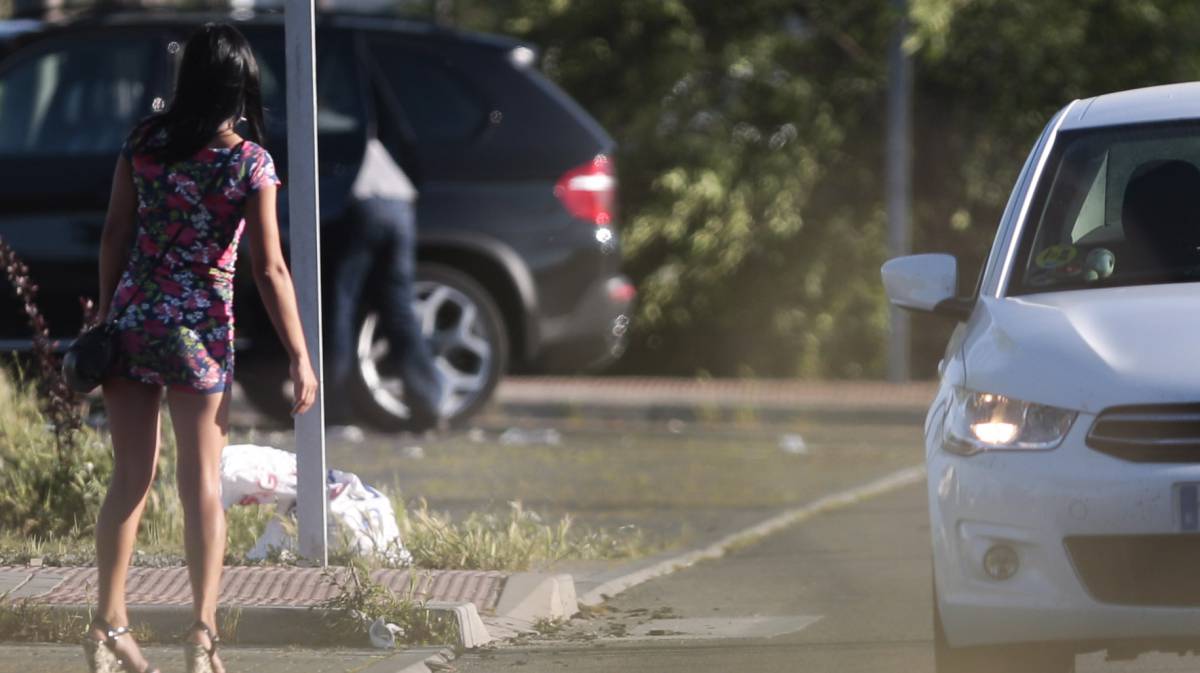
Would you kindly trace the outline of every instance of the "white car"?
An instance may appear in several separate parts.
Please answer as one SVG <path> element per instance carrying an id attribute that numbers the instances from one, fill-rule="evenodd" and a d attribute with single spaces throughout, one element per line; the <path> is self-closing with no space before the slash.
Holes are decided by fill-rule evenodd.
<path id="1" fill-rule="evenodd" d="M 1026 161 L 1004 213 L 990 254 L 973 294 L 960 296 L 955 258 L 931 253 L 890 260 L 881 270 L 888 296 L 895 306 L 949 316 L 959 321 L 939 367 L 941 383 L 924 425 L 932 540 L 937 670 L 941 673 L 990 671 L 1073 672 L 1075 653 L 1107 649 L 1110 658 L 1128 658 L 1147 651 L 1200 649 L 1200 82 L 1115 93 L 1070 103 L 1051 120 Z"/>

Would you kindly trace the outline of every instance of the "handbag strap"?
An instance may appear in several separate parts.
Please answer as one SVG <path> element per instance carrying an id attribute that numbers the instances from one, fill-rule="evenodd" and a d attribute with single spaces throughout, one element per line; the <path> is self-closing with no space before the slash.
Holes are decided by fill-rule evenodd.
<path id="1" fill-rule="evenodd" d="M 242 140 L 227 153 L 219 164 L 213 176 L 200 193 L 199 206 L 203 207 L 203 198 L 220 182 L 229 163 L 233 156 L 240 151 L 246 140 Z M 141 276 L 137 283 L 139 287 L 147 281 L 165 258 L 167 253 L 185 229 L 182 224 L 167 242 L 152 263 Z M 127 302 L 116 315 L 108 319 L 108 324 L 114 324 L 125 314 L 132 302 Z"/>

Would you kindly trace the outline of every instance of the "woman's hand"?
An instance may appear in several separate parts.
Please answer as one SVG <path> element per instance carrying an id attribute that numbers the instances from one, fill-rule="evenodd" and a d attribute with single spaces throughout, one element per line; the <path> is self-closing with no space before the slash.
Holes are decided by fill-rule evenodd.
<path id="1" fill-rule="evenodd" d="M 295 402 L 291 412 L 294 417 L 305 412 L 315 403 L 318 384 L 310 363 L 291 276 L 282 252 L 276 213 L 276 186 L 268 181 L 248 197 L 245 211 L 246 231 L 250 240 L 251 263 L 260 298 L 291 360 L 290 374 L 293 384 Z"/>
<path id="2" fill-rule="evenodd" d="M 318 388 L 317 379 L 306 355 L 292 360 L 290 370 L 290 375 L 293 385 L 295 403 L 291 411 L 292 416 L 297 416 L 309 410 L 315 401 Z"/>

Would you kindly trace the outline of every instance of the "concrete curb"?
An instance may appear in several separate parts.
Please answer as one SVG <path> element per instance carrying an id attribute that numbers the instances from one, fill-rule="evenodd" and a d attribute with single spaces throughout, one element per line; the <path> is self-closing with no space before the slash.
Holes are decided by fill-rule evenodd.
<path id="1" fill-rule="evenodd" d="M 935 382 L 896 384 L 879 381 L 834 381 L 699 379 L 663 377 L 508 377 L 501 382 L 483 420 L 506 421 L 512 418 L 535 419 L 579 419 L 651 422 L 677 420 L 688 422 L 754 421 L 768 423 L 784 423 L 814 416 L 859 419 L 868 411 L 874 418 L 887 417 L 892 420 L 907 420 L 915 416 L 923 416 L 936 391 Z"/>
<path id="2" fill-rule="evenodd" d="M 323 629 L 322 610 L 302 607 L 223 606 L 218 611 L 219 628 L 228 643 L 240 645 L 280 646 L 297 645 L 298 634 L 318 633 Z M 131 624 L 147 628 L 159 639 L 168 639 L 184 633 L 194 620 L 189 606 L 148 606 L 131 605 L 128 609 Z M 494 641 L 473 603 L 431 602 L 425 605 L 430 612 L 445 613 L 457 623 L 459 642 L 446 644 L 459 649 L 471 649 Z M 47 606 L 51 612 L 90 621 L 95 606 L 82 605 Z"/>
<path id="3" fill-rule="evenodd" d="M 567 620 L 579 612 L 575 581 L 570 574 L 518 573 L 508 577 L 494 613 L 484 620 L 492 636 L 497 640 L 508 640 L 523 634 L 537 632 L 536 626 L 539 620 Z"/>
<path id="4" fill-rule="evenodd" d="M 426 608 L 434 612 L 448 612 L 457 623 L 460 649 L 472 649 L 489 643 L 495 640 L 490 634 L 486 626 L 483 622 L 474 603 L 467 602 L 456 603 L 430 602 L 426 604 Z"/>
<path id="5" fill-rule="evenodd" d="M 578 601 L 585 606 L 596 606 L 630 588 L 645 582 L 674 572 L 703 560 L 719 558 L 732 548 L 748 543 L 821 514 L 850 506 L 921 481 L 925 475 L 925 468 L 919 465 L 903 469 L 857 487 L 823 497 L 807 505 L 784 511 L 757 524 L 726 536 L 711 545 L 651 562 L 633 570 L 619 570 L 613 575 L 602 575 L 592 579 L 596 585 L 579 596 Z"/>
<path id="6" fill-rule="evenodd" d="M 640 406 L 618 404 L 555 402 L 500 402 L 494 402 L 479 416 L 477 421 L 494 425 L 510 425 L 513 419 L 551 421 L 579 419 L 641 423 L 680 421 L 691 423 L 723 424 L 740 422 L 750 418 L 759 423 L 777 425 L 819 417 L 826 420 L 857 421 L 869 413 L 873 422 L 884 423 L 906 422 L 923 417 L 929 407 L 883 407 L 817 406 L 805 408 L 788 408 L 748 405 L 695 403 L 691 404 L 659 404 Z"/>
<path id="7" fill-rule="evenodd" d="M 244 645 L 303 645 L 307 636 L 319 636 L 323 629 L 321 609 L 302 607 L 223 606 L 218 609 L 217 620 L 229 643 Z M 458 642 L 441 649 L 416 648 L 412 650 L 397 650 L 396 654 L 365 669 L 360 673 L 443 673 L 455 670 L 451 664 L 459 651 L 477 648 L 495 641 L 473 602 L 428 601 L 424 606 L 431 611 L 448 614 L 457 624 Z M 176 635 L 181 636 L 193 622 L 191 608 L 187 606 L 134 606 L 129 607 L 131 625 L 148 627 L 160 641 L 168 641 Z M 46 606 L 50 611 L 87 621 L 95 611 L 95 606 Z M 545 582 L 534 582 L 536 588 L 557 577 L 542 576 Z M 529 594 L 517 597 L 523 605 L 529 605 Z"/>
<path id="8" fill-rule="evenodd" d="M 574 580 L 570 574 L 517 573 L 507 579 L 495 611 L 496 617 L 532 623 L 539 618 L 552 619 L 568 619 L 579 611 Z"/>
<path id="9" fill-rule="evenodd" d="M 430 600 L 424 604 L 427 609 L 453 619 L 457 627 L 458 642 L 446 644 L 457 650 L 478 648 L 499 639 L 488 629 L 491 624 L 503 638 L 528 630 L 540 619 L 567 619 L 579 611 L 573 578 L 567 574 L 517 573 L 504 579 L 495 598 L 487 601 L 490 607 L 486 622 L 475 602 L 460 600 Z M 294 644 L 307 633 L 318 634 L 324 629 L 324 610 L 311 606 L 241 605 L 226 602 L 219 608 L 218 625 L 228 642 L 236 644 L 277 646 Z M 130 620 L 135 626 L 148 629 L 156 640 L 167 642 L 184 633 L 192 622 L 191 607 L 183 604 L 149 604 L 134 602 L 129 607 Z M 35 604 L 63 581 L 63 576 L 51 574 L 40 576 L 9 572 L 3 596 L 10 599 L 28 600 Z M 85 621 L 90 620 L 95 606 L 91 604 L 50 601 L 42 604 L 49 611 Z"/>

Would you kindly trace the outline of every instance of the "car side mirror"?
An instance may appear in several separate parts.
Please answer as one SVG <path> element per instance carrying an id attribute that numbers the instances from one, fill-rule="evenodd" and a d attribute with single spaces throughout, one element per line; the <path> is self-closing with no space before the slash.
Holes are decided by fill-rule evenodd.
<path id="1" fill-rule="evenodd" d="M 964 321 L 968 318 L 974 306 L 974 301 L 957 297 L 957 261 L 954 256 L 946 254 L 923 254 L 902 257 L 890 260 L 883 265 L 881 272 L 886 293 L 891 303 L 901 308 L 938 314 Z"/>

